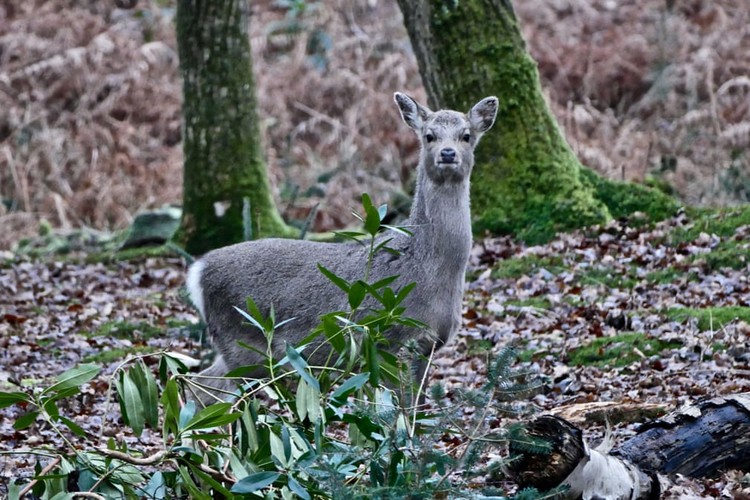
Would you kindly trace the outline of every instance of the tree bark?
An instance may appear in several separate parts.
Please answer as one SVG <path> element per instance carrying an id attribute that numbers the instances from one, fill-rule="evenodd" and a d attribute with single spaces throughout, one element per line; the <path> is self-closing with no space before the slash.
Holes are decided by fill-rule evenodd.
<path id="1" fill-rule="evenodd" d="M 549 489 L 565 484 L 570 485 L 567 498 L 659 498 L 659 481 L 655 474 L 680 474 L 697 478 L 714 476 L 724 470 L 735 469 L 750 472 L 750 393 L 715 398 L 677 410 L 668 416 L 643 425 L 635 436 L 629 439 L 611 453 L 605 448 L 589 449 L 583 440 L 581 431 L 565 420 L 555 416 L 542 416 L 525 425 L 526 433 L 532 437 L 545 440 L 552 445 L 552 452 L 547 454 L 532 452 L 512 443 L 510 447 L 510 473 L 521 486 Z"/>
<path id="2" fill-rule="evenodd" d="M 176 27 L 181 74 L 183 79 L 183 127 L 184 170 L 183 218 L 176 240 L 191 254 L 201 254 L 210 249 L 243 241 L 243 198 L 249 198 L 253 238 L 274 235 L 287 235 L 289 230 L 278 213 L 271 192 L 262 153 L 250 48 L 248 36 L 248 0 L 179 0 L 177 4 Z"/>
<path id="3" fill-rule="evenodd" d="M 551 238 L 555 232 L 597 223 L 632 212 L 634 208 L 646 212 L 655 219 L 664 218 L 674 212 L 677 204 L 665 195 L 641 186 L 606 181 L 582 166 L 565 140 L 543 97 L 536 65 L 527 51 L 510 0 L 398 0 L 417 59 L 430 106 L 434 108 L 467 109 L 472 103 L 487 95 L 498 95 L 500 104 L 495 130 L 484 137 L 476 153 L 477 159 L 472 181 L 472 205 L 475 231 L 490 230 L 496 233 L 512 233 L 529 242 L 539 242 Z"/>

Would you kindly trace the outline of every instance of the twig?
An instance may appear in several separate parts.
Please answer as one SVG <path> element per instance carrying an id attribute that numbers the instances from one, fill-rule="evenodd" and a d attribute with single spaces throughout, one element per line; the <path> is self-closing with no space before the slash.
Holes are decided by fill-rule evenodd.
<path id="1" fill-rule="evenodd" d="M 125 462 L 135 465 L 154 465 L 163 459 L 167 454 L 166 450 L 162 450 L 149 456 L 138 458 L 119 451 L 99 447 L 98 452 L 109 457 L 118 459 Z"/>
<path id="2" fill-rule="evenodd" d="M 62 457 L 58 455 L 57 457 L 46 466 L 42 470 L 37 476 L 41 477 L 48 473 L 58 465 L 61 461 Z M 22 498 L 31 491 L 31 490 L 37 483 L 40 479 L 34 479 L 21 490 L 19 494 L 19 498 Z"/>
<path id="3" fill-rule="evenodd" d="M 93 492 L 70 492 L 71 498 L 81 497 L 86 498 L 93 498 L 99 500 L 106 500 L 106 497 L 103 496 Z"/>

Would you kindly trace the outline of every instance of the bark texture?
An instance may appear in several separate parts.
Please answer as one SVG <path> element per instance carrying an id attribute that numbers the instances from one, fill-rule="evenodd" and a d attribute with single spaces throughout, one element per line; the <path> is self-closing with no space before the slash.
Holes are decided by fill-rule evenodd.
<path id="1" fill-rule="evenodd" d="M 489 230 L 496 233 L 513 233 L 531 243 L 550 239 L 555 232 L 606 221 L 614 215 L 619 216 L 634 209 L 647 212 L 653 219 L 665 218 L 676 210 L 677 204 L 664 194 L 643 187 L 604 180 L 582 166 L 565 140 L 543 97 L 536 64 L 527 52 L 510 0 L 398 0 L 418 62 L 431 108 L 468 109 L 472 103 L 487 95 L 499 96 L 500 107 L 494 131 L 486 135 L 477 151 L 477 161 L 472 180 L 472 208 L 475 231 Z"/>
<path id="2" fill-rule="evenodd" d="M 643 425 L 635 435 L 616 450 L 616 455 L 631 461 L 643 469 L 672 474 L 677 473 L 693 477 L 710 477 L 728 469 L 750 470 L 750 392 L 712 399 L 676 411 L 668 416 Z"/>
<path id="3" fill-rule="evenodd" d="M 176 19 L 177 38 L 184 97 L 183 106 L 184 192 L 182 224 L 176 238 L 191 254 L 202 254 L 208 250 L 243 240 L 243 198 L 249 198 L 253 238 L 274 235 L 286 235 L 289 230 L 278 213 L 271 193 L 262 153 L 250 48 L 248 36 L 248 5 L 246 0 L 178 0 Z"/>
<path id="4" fill-rule="evenodd" d="M 581 430 L 559 417 L 542 416 L 524 425 L 529 436 L 548 441 L 552 448 L 551 454 L 531 451 L 510 443 L 511 464 L 509 468 L 511 474 L 521 486 L 547 490 L 567 483 L 570 487 L 565 497 L 572 498 L 609 498 L 614 499 L 659 498 L 659 482 L 654 474 L 681 474 L 697 478 L 714 476 L 725 470 L 732 469 L 750 472 L 750 392 L 703 401 L 680 409 L 665 417 L 643 425 L 637 434 L 609 454 L 607 449 L 589 449 L 583 441 Z"/>

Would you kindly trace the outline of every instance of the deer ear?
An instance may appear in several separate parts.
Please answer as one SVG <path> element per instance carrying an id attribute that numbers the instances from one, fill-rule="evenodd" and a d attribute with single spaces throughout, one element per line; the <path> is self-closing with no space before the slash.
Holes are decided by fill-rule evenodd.
<path id="1" fill-rule="evenodd" d="M 394 100 L 398 106 L 403 120 L 411 128 L 418 132 L 419 132 L 424 124 L 432 113 L 429 109 L 417 103 L 414 99 L 407 95 L 399 92 L 394 92 Z"/>
<path id="2" fill-rule="evenodd" d="M 498 106 L 498 98 L 493 96 L 484 98 L 480 101 L 469 111 L 468 116 L 471 127 L 479 134 L 483 133 L 490 129 L 493 125 L 497 114 Z"/>

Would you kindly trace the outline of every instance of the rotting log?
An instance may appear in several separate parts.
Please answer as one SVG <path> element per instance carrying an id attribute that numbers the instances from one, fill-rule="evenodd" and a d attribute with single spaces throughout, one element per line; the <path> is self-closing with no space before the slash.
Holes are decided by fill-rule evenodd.
<path id="1" fill-rule="evenodd" d="M 696 478 L 715 476 L 722 471 L 733 469 L 750 472 L 750 392 L 710 399 L 680 409 L 665 417 L 643 424 L 636 434 L 610 453 L 607 445 L 590 449 L 583 439 L 581 430 L 562 418 L 548 415 L 542 416 L 525 425 L 526 432 L 530 437 L 544 439 L 552 445 L 552 453 L 533 453 L 511 443 L 509 472 L 520 486 L 546 490 L 565 484 L 569 486 L 565 498 L 659 499 L 660 485 L 658 474 L 668 475 L 677 473 Z"/>
<path id="2" fill-rule="evenodd" d="M 639 429 L 638 434 L 621 445 L 614 454 L 631 461 L 643 469 L 657 471 L 664 474 L 680 474 L 692 477 L 712 477 L 724 470 L 735 469 L 750 472 L 750 393 L 715 398 L 682 408 L 665 417 L 645 424 Z"/>

